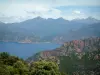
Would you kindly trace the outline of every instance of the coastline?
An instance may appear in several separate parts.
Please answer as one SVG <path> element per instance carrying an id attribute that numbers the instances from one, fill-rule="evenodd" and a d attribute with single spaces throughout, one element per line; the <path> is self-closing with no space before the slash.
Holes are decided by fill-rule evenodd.
<path id="1" fill-rule="evenodd" d="M 26 44 L 36 44 L 45 43 L 49 44 L 49 43 L 62 44 L 64 43 L 62 43 L 58 42 L 60 43 L 56 42 L 21 42 L 17 41 L 19 42 L 9 41 L 1 41 L 0 39 L 0 42 L 9 43 L 13 43 Z"/>

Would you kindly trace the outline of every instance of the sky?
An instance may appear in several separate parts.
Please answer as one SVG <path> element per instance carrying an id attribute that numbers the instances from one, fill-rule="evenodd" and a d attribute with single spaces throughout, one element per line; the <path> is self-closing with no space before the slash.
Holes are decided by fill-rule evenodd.
<path id="1" fill-rule="evenodd" d="M 19 22 L 34 18 L 39 16 L 43 18 L 53 18 L 55 19 L 61 17 L 68 20 L 76 19 L 80 19 L 90 17 L 92 17 L 100 20 L 100 0 L 0 0 L 0 21 L 6 23 L 10 23 Z"/>

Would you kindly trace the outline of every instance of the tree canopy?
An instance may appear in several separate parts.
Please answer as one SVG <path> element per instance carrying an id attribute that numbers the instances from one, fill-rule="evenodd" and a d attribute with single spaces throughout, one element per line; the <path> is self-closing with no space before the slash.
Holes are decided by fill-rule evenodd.
<path id="1" fill-rule="evenodd" d="M 46 61 L 42 60 L 43 61 L 37 61 L 30 64 L 19 58 L 15 56 L 11 56 L 10 54 L 6 52 L 2 52 L 1 54 L 0 52 L 0 75 L 66 75 L 62 73 L 60 73 L 59 68 L 59 67 L 56 63 L 51 61 L 50 63 L 50 61 Z"/>

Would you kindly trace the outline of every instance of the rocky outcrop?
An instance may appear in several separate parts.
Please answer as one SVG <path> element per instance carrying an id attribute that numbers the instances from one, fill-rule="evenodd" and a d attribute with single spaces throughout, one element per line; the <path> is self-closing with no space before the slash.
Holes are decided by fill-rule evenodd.
<path id="1" fill-rule="evenodd" d="M 31 57 L 32 58 L 27 60 L 30 62 L 40 60 L 45 60 L 50 61 L 57 62 L 58 65 L 59 63 L 60 71 L 65 72 L 71 75 L 99 75 L 100 73 L 99 68 L 100 70 L 100 38 L 98 37 L 95 38 L 91 38 L 80 40 L 75 40 L 67 42 L 65 42 L 62 46 L 51 51 L 47 50 L 48 51 L 43 51 L 39 53 L 38 53 Z"/>
<path id="2" fill-rule="evenodd" d="M 58 58 L 60 56 L 69 56 L 74 53 L 77 54 L 78 54 L 78 55 L 81 59 L 82 54 L 83 56 L 85 52 L 90 52 L 95 51 L 100 48 L 100 38 L 98 37 L 92 38 L 94 37 L 86 39 L 79 40 L 75 40 L 67 42 L 66 42 L 59 48 L 57 48 L 51 51 L 52 50 L 48 51 L 50 50 L 40 52 L 40 53 L 37 54 L 39 55 L 32 56 L 35 58 L 31 60 L 35 60 L 34 59 L 36 60 L 43 59 L 50 59 L 52 57 Z"/>

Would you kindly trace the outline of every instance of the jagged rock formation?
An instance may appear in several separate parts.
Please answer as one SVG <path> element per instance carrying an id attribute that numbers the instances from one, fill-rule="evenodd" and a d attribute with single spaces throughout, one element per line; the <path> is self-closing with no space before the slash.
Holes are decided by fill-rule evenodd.
<path id="1" fill-rule="evenodd" d="M 38 53 L 36 57 L 40 59 L 41 58 L 45 58 L 43 59 L 51 57 L 54 56 L 52 57 L 63 56 L 68 56 L 73 53 L 78 53 L 79 54 L 90 51 L 95 51 L 100 48 L 100 38 L 98 37 L 96 38 L 91 38 L 80 40 L 74 40 L 69 42 L 65 42 L 60 48 L 57 48 L 51 51 L 51 49 L 49 52 L 49 50 Z"/>
<path id="2" fill-rule="evenodd" d="M 96 66 L 99 65 L 100 67 L 100 38 L 98 37 L 94 37 L 96 38 L 91 38 L 80 40 L 74 40 L 69 42 L 65 42 L 60 48 L 57 48 L 51 51 L 43 51 L 39 53 L 38 53 L 34 56 L 29 58 L 28 61 L 44 60 L 53 61 L 57 62 L 59 65 L 61 71 L 66 72 L 70 74 L 77 75 L 77 72 L 80 75 L 86 74 L 89 75 L 94 74 L 92 75 L 97 75 L 94 70 L 98 67 Z M 87 74 L 88 73 L 90 74 Z"/>

